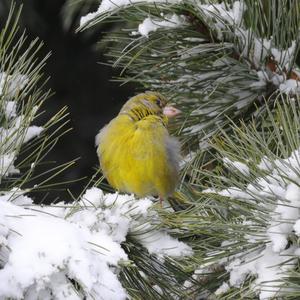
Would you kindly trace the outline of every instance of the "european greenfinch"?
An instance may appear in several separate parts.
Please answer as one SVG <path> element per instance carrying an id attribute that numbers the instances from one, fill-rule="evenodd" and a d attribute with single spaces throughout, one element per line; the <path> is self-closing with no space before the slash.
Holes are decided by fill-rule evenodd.
<path id="1" fill-rule="evenodd" d="M 173 106 L 168 106 L 166 98 L 159 93 L 147 91 L 130 98 L 124 105 L 118 115 L 107 124 L 99 133 L 96 138 L 97 150 L 101 168 L 104 175 L 112 187 L 121 192 L 132 193 L 138 197 L 153 196 L 159 196 L 161 201 L 174 193 L 179 177 L 180 144 L 176 138 L 170 136 L 166 127 L 168 122 L 168 118 L 175 116 L 181 112 Z"/>

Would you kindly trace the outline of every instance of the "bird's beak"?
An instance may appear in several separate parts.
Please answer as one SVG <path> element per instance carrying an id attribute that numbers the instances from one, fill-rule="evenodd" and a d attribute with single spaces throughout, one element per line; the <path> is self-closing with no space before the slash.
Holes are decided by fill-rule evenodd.
<path id="1" fill-rule="evenodd" d="M 166 106 L 163 110 L 163 114 L 166 116 L 170 118 L 170 117 L 174 117 L 181 113 L 182 112 L 178 109 L 172 106 Z"/>

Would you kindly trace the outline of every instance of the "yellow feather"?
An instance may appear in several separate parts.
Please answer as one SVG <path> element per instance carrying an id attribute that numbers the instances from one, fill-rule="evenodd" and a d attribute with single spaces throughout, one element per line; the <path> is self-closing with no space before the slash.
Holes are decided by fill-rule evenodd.
<path id="1" fill-rule="evenodd" d="M 164 198 L 169 196 L 174 192 L 178 179 L 179 142 L 170 136 L 165 126 L 166 120 L 161 113 L 161 109 L 153 106 L 153 111 L 150 105 L 155 104 L 155 97 L 157 98 L 158 93 L 152 93 L 150 101 L 146 96 L 147 94 L 141 94 L 129 100 L 124 106 L 119 115 L 115 118 L 105 127 L 99 133 L 99 143 L 97 151 L 99 157 L 101 169 L 110 184 L 116 189 L 124 192 L 133 193 L 140 197 L 151 195 L 158 195 Z M 142 101 L 146 99 L 150 104 Z"/>

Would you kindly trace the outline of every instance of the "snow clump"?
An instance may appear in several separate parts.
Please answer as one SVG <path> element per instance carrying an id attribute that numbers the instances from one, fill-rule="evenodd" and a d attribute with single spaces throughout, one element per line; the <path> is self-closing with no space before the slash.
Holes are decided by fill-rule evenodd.
<path id="1" fill-rule="evenodd" d="M 147 220 L 155 220 L 159 218 L 156 212 L 151 209 L 153 202 L 149 199 L 136 200 L 133 195 L 105 194 L 99 189 L 94 187 L 87 190 L 78 203 L 68 206 L 62 203 L 50 206 L 43 206 L 34 205 L 31 199 L 18 189 L 14 189 L 1 195 L 0 202 L 0 298 L 29 299 L 85 299 L 127 299 L 128 295 L 118 279 L 118 273 L 120 269 L 120 263 L 128 261 L 128 257 L 121 245 L 125 241 L 128 234 L 132 234 L 150 253 L 156 255 L 163 260 L 165 256 L 180 257 L 192 255 L 192 249 L 187 245 L 170 236 L 163 229 L 158 229 Z M 80 284 L 81 291 L 75 291 L 74 283 Z"/>

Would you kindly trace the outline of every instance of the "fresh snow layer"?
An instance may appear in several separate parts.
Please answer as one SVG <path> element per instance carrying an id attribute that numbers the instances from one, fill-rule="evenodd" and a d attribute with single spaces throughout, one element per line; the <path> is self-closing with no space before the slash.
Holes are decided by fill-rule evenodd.
<path id="1" fill-rule="evenodd" d="M 237 161 L 233 161 L 226 157 L 223 159 L 224 164 L 229 168 L 242 174 L 246 176 L 249 176 L 250 172 L 248 166 L 245 164 L 241 162 Z"/>
<path id="2" fill-rule="evenodd" d="M 199 2 L 198 6 L 212 16 L 219 16 L 218 27 L 224 29 L 225 27 L 223 22 L 220 22 L 220 18 L 221 19 L 229 24 L 234 25 L 232 24 L 238 25 L 240 24 L 243 16 L 244 11 L 246 7 L 244 1 L 235 1 L 232 6 L 232 8 L 231 8 L 227 5 L 225 3 L 215 4 L 200 4 Z"/>
<path id="3" fill-rule="evenodd" d="M 84 194 L 79 202 L 68 207 L 62 203 L 49 207 L 33 205 L 31 199 L 23 194 L 21 190 L 15 189 L 0 196 L 0 244 L 0 298 L 29 299 L 85 299 L 126 299 L 128 295 L 118 279 L 119 263 L 129 259 L 120 244 L 125 241 L 128 234 L 132 234 L 148 251 L 162 259 L 166 256 L 181 257 L 192 254 L 192 248 L 172 237 L 162 230 L 150 224 L 148 220 L 159 220 L 157 213 L 151 209 L 152 201 L 148 199 L 136 200 L 132 195 L 104 194 L 99 188 L 91 188 Z M 75 280 L 81 287 L 83 292 L 76 292 L 70 280 Z"/>
<path id="4" fill-rule="evenodd" d="M 0 176 L 6 176 L 14 174 L 19 174 L 19 170 L 14 167 L 14 162 L 16 158 L 15 153 L 16 152 L 9 152 L 11 153 L 4 154 L 0 154 Z"/>
<path id="5" fill-rule="evenodd" d="M 6 99 L 7 98 L 12 98 L 17 94 L 25 87 L 28 82 L 28 78 L 24 75 L 20 74 L 9 75 L 4 72 L 0 72 L 0 96 L 4 95 Z"/>
<path id="6" fill-rule="evenodd" d="M 0 127 L 0 141 L 2 149 L 1 149 L 4 153 L 0 155 L 0 177 L 6 177 L 10 175 L 19 173 L 19 170 L 15 168 L 13 164 L 17 157 L 20 148 L 20 144 L 27 142 L 33 138 L 39 136 L 44 129 L 43 127 L 39 126 L 30 126 L 26 127 L 25 121 L 23 120 L 23 116 L 18 116 L 8 123 L 11 125 L 7 128 Z"/>
<path id="7" fill-rule="evenodd" d="M 161 28 L 174 28 L 182 26 L 185 22 L 184 18 L 175 14 L 174 14 L 170 16 L 166 16 L 164 20 L 153 20 L 153 19 L 149 17 L 144 20 L 138 27 L 138 32 L 143 36 L 148 37 L 149 33 L 157 30 Z"/>
<path id="8" fill-rule="evenodd" d="M 102 0 L 100 5 L 97 11 L 96 12 L 90 13 L 85 16 L 81 17 L 80 23 L 80 27 L 84 25 L 88 22 L 100 15 L 104 13 L 110 12 L 124 7 L 142 3 L 168 3 L 168 4 L 181 2 L 183 0 Z"/>
<path id="9" fill-rule="evenodd" d="M 267 157 L 263 157 L 257 168 L 267 173 L 265 176 L 259 177 L 249 183 L 244 188 L 232 187 L 219 191 L 208 189 L 202 192 L 207 193 L 217 193 L 221 195 L 251 204 L 255 204 L 259 206 L 259 210 L 267 214 L 264 218 L 267 223 L 265 230 L 262 228 L 261 223 L 256 225 L 261 229 L 256 235 L 249 233 L 245 233 L 245 238 L 249 243 L 266 242 L 266 246 L 259 250 L 238 255 L 228 258 L 225 264 L 227 269 L 230 274 L 229 286 L 239 287 L 243 285 L 247 276 L 252 275 L 256 277 L 253 283 L 253 287 L 259 295 L 260 299 L 268 299 L 282 295 L 285 291 L 282 285 L 284 282 L 285 272 L 292 269 L 296 266 L 296 257 L 300 255 L 300 248 L 295 245 L 289 245 L 289 237 L 295 234 L 300 237 L 300 149 L 296 149 L 287 159 L 278 159 L 270 161 Z M 239 171 L 245 175 L 249 174 L 249 170 L 247 166 L 242 163 L 229 160 L 225 157 L 224 161 L 229 169 L 235 172 Z M 248 220 L 246 218 L 241 226 L 255 226 L 254 220 Z M 231 241 L 226 241 L 225 245 L 230 245 Z"/>
<path id="10" fill-rule="evenodd" d="M 300 94 L 300 85 L 299 81 L 293 79 L 289 79 L 279 84 L 279 90 L 287 94 Z"/>
<path id="11" fill-rule="evenodd" d="M 229 284 L 225 282 L 223 282 L 221 286 L 215 291 L 215 295 L 219 296 L 227 292 L 230 288 Z"/>
<path id="12" fill-rule="evenodd" d="M 6 101 L 3 106 L 4 113 L 7 118 L 15 117 L 17 115 L 16 112 L 16 102 L 14 101 Z"/>
<path id="13" fill-rule="evenodd" d="M 297 258 L 291 259 L 291 256 L 296 254 L 296 247 L 291 247 L 279 254 L 273 251 L 269 245 L 264 250 L 255 252 L 247 256 L 244 260 L 236 259 L 225 268 L 230 272 L 230 285 L 236 287 L 242 286 L 248 275 L 255 275 L 256 279 L 253 284 L 253 289 L 257 291 L 261 300 L 272 299 L 280 294 L 281 289 L 284 296 L 284 290 L 281 286 L 284 282 L 285 275 L 284 272 L 291 270 L 296 266 Z"/>
<path id="14" fill-rule="evenodd" d="M 24 132 L 26 132 L 24 137 L 24 141 L 22 142 L 26 142 L 34 138 L 35 137 L 39 136 L 44 129 L 43 127 L 39 126 L 38 126 L 32 125 L 34 126 L 29 126 L 27 130 Z"/>
<path id="15" fill-rule="evenodd" d="M 271 82 L 282 92 L 288 94 L 300 94 L 300 89 L 298 81 L 293 79 L 286 79 L 286 74 L 280 70 L 289 70 L 296 54 L 296 41 L 293 41 L 288 49 L 280 49 L 275 47 L 273 39 L 268 39 L 259 37 L 250 29 L 245 29 L 245 26 L 242 21 L 242 17 L 246 7 L 245 1 L 235 1 L 231 8 L 225 5 L 224 3 L 207 5 L 203 4 L 198 4 L 199 8 L 205 12 L 206 12 L 205 17 L 209 20 L 213 20 L 212 25 L 216 31 L 220 40 L 223 40 L 225 34 L 228 34 L 227 24 L 231 25 L 234 29 L 234 34 L 238 38 L 240 45 L 241 55 L 249 59 L 258 70 L 257 75 L 260 81 L 251 83 L 251 87 L 262 87 Z M 274 62 L 280 66 L 280 69 L 272 72 L 266 70 L 265 63 L 266 58 L 272 55 Z M 292 70 L 297 73 L 297 70 Z"/>
<path id="16" fill-rule="evenodd" d="M 189 4 L 194 6 L 202 13 L 201 15 L 216 33 L 220 41 L 234 40 L 238 41 L 238 50 L 243 58 L 244 56 L 254 66 L 253 71 L 257 73 L 257 80 L 253 80 L 249 82 L 250 88 L 260 91 L 260 95 L 266 89 L 267 85 L 271 83 L 283 93 L 295 95 L 300 93 L 299 81 L 288 77 L 284 70 L 289 70 L 296 54 L 297 46 L 296 40 L 286 49 L 282 49 L 275 47 L 274 37 L 267 39 L 259 36 L 245 25 L 243 21 L 243 15 L 247 7 L 244 0 L 235 1 L 230 5 L 223 3 L 204 4 L 199 1 L 191 0 L 186 0 Z M 82 17 L 80 24 L 82 26 L 93 19 L 102 14 L 109 12 L 113 13 L 117 10 L 141 3 L 147 4 L 160 3 L 173 5 L 172 4 L 183 2 L 182 0 L 102 0 L 100 5 L 97 11 Z M 132 35 L 140 35 L 148 37 L 150 32 L 156 31 L 160 28 L 175 28 L 187 24 L 183 18 L 176 15 L 168 16 L 163 20 L 158 20 L 151 16 L 144 19 L 139 25 L 137 31 L 132 32 Z M 238 87 L 237 94 L 233 91 L 229 91 L 228 94 L 237 96 L 236 107 L 240 109 L 248 105 L 252 102 L 253 91 L 241 91 Z M 200 55 L 204 46 L 186 49 L 182 55 L 183 59 L 192 56 Z M 207 74 L 197 74 L 195 78 L 190 78 L 194 75 L 187 75 L 186 88 L 193 84 L 202 80 L 200 76 L 207 76 Z M 270 70 L 266 62 L 272 56 L 275 65 L 277 70 Z M 212 117 L 220 113 L 214 105 L 211 112 L 205 113 Z M 185 129 L 193 133 L 202 129 L 201 128 L 196 127 Z M 227 76 L 220 76 L 219 80 L 224 83 L 226 79 Z M 181 78 L 174 82 L 168 84 L 178 83 L 185 78 Z M 300 77 L 299 70 L 292 70 Z M 229 47 L 233 47 L 232 43 L 227 43 Z M 151 84 L 154 88 L 156 84 Z M 206 112 L 202 109 L 202 114 Z"/>
<path id="17" fill-rule="evenodd" d="M 15 168 L 14 163 L 17 157 L 21 144 L 26 142 L 35 137 L 40 135 L 44 128 L 39 126 L 30 126 L 31 119 L 32 121 L 37 110 L 37 107 L 33 107 L 31 113 L 25 117 L 23 114 L 18 115 L 17 108 L 17 101 L 14 99 L 25 87 L 28 82 L 28 78 L 25 76 L 20 74 L 8 75 L 4 72 L 0 72 L 0 109 L 3 113 L 4 120 L 2 126 L 0 129 L 0 142 L 1 146 L 0 155 L 0 177 L 6 177 L 14 174 L 18 174 L 19 170 Z"/>

